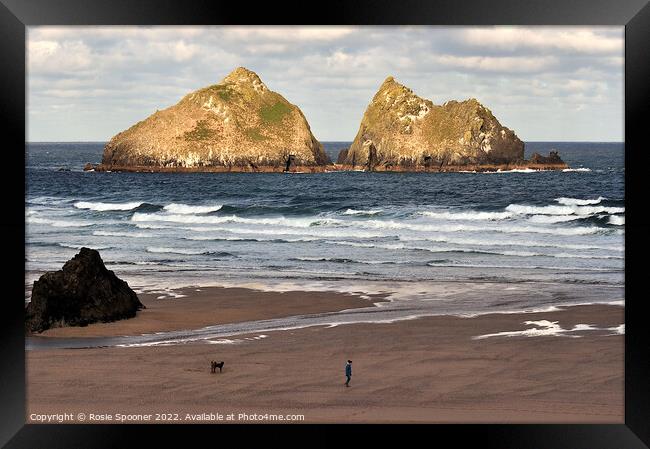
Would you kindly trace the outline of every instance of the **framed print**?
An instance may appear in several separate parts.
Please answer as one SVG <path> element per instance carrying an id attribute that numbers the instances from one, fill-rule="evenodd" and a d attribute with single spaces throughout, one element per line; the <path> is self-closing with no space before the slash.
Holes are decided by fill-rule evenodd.
<path id="1" fill-rule="evenodd" d="M 255 432 L 300 431 L 317 424 L 372 424 L 375 438 L 392 438 L 393 425 L 403 424 L 457 441 L 496 447 L 647 447 L 650 437 L 648 422 L 648 348 L 642 285 L 648 223 L 643 213 L 650 7 L 642 1 L 556 2 L 335 2 L 307 15 L 297 3 L 255 6 L 201 2 L 1 1 L 3 119 L 8 126 L 5 229 L 8 290 L 4 331 L 2 443 L 10 447 L 114 447 L 139 433 L 168 442 L 171 432 L 238 432 L 243 424 L 256 424 Z M 335 427 L 353 433 L 357 426 Z"/>

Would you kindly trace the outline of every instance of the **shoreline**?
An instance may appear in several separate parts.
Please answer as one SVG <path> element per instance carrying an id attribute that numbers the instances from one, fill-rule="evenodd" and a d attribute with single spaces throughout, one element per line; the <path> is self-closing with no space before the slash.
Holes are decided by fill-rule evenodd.
<path id="1" fill-rule="evenodd" d="M 27 422 L 38 422 L 29 415 L 48 413 L 152 414 L 249 413 L 304 414 L 304 422 L 474 422 L 478 423 L 571 422 L 624 422 L 624 335 L 616 331 L 624 321 L 624 307 L 612 305 L 582 305 L 546 312 L 488 314 L 471 317 L 431 316 L 389 323 L 364 323 L 257 332 L 216 339 L 210 345 L 199 341 L 167 346 L 32 350 L 26 352 L 27 394 Z M 174 306 L 176 318 L 194 319 L 187 298 L 158 300 Z M 292 296 L 285 294 L 266 302 L 266 314 L 285 313 Z M 343 301 L 369 305 L 371 301 L 326 294 L 322 299 L 331 310 L 341 306 Z M 355 361 L 351 388 L 343 388 L 343 362 L 349 358 Z M 210 374 L 209 360 L 225 360 L 224 373 Z M 553 322 L 568 333 L 526 332 L 532 329 L 545 330 Z M 260 292 L 243 291 L 239 301 L 259 301 Z M 251 318 L 256 311 L 240 308 L 238 319 Z M 120 328 L 124 323 L 116 322 L 92 326 Z M 294 311 L 308 307 L 303 301 Z M 142 419 L 133 422 L 156 422 Z"/>
<path id="2" fill-rule="evenodd" d="M 358 308 L 372 307 L 374 303 L 384 301 L 387 295 L 377 294 L 367 295 L 322 291 L 293 291 L 281 292 L 263 291 L 234 287 L 196 287 L 178 289 L 171 292 L 171 296 L 164 297 L 158 292 L 139 293 L 138 297 L 146 308 L 138 311 L 134 318 L 105 323 L 95 323 L 82 327 L 62 327 L 49 329 L 41 333 L 28 335 L 35 338 L 79 338 L 124 336 L 195 329 L 210 326 L 287 317 L 297 315 L 326 313 Z"/>
<path id="3" fill-rule="evenodd" d="M 293 166 L 287 170 L 284 166 L 229 166 L 174 167 L 158 166 L 128 166 L 97 164 L 86 164 L 83 171 L 108 172 L 161 173 L 320 173 L 357 171 L 382 172 L 393 172 L 406 173 L 410 172 L 425 173 L 494 172 L 517 170 L 558 171 L 570 168 L 566 163 L 531 163 L 525 162 L 520 162 L 500 164 L 473 164 L 461 165 L 427 166 L 419 165 L 406 167 L 397 165 L 378 165 L 369 170 L 363 165 L 356 166 L 337 164 L 310 166 Z"/>

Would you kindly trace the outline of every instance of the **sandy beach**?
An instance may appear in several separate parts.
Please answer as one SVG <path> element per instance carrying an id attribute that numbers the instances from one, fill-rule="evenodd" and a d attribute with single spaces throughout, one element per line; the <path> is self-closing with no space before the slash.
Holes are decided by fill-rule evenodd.
<path id="1" fill-rule="evenodd" d="M 492 314 L 469 318 L 438 316 L 395 322 L 318 327 L 236 336 L 214 344 L 198 343 L 151 347 L 36 350 L 27 351 L 27 423 L 46 419 L 42 415 L 67 413 L 62 422 L 80 422 L 79 413 L 85 414 L 81 421 L 104 423 L 127 422 L 268 422 L 280 415 L 291 422 L 356 423 L 374 422 L 473 423 L 622 423 L 624 419 L 624 336 L 611 331 L 625 321 L 623 306 L 591 305 L 541 313 Z M 124 335 L 199 327 L 212 324 L 366 307 L 382 298 L 365 299 L 352 295 L 304 292 L 271 293 L 240 289 L 202 289 L 176 299 L 155 299 L 155 295 L 140 295 L 147 308 L 134 319 L 79 328 L 54 329 L 42 334 L 45 338 Z M 555 321 L 563 329 L 574 329 L 577 324 L 587 324 L 600 330 L 586 328 L 558 336 L 546 335 L 482 336 L 542 327 L 524 321 Z M 344 364 L 348 358 L 354 360 L 351 388 L 344 388 Z M 210 374 L 210 360 L 225 360 L 223 373 Z M 132 421 L 120 415 L 131 415 Z"/>

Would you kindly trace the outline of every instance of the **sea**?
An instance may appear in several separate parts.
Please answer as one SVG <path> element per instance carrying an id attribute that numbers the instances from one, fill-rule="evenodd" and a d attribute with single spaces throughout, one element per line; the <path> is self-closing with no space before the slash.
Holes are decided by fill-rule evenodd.
<path id="1" fill-rule="evenodd" d="M 359 171 L 308 174 L 294 173 L 149 173 L 83 172 L 83 165 L 101 161 L 104 143 L 55 143 L 26 144 L 26 217 L 25 302 L 29 301 L 33 282 L 46 271 L 59 269 L 83 247 L 96 248 L 107 266 L 138 292 L 159 292 L 159 298 L 183 298 L 178 289 L 211 286 L 236 286 L 278 291 L 323 291 L 356 292 L 370 298 L 377 293 L 389 299 L 377 309 L 398 311 L 384 320 L 442 313 L 462 315 L 551 309 L 562 305 L 596 303 L 622 303 L 624 293 L 625 201 L 624 197 L 624 143 L 560 142 L 526 142 L 526 156 L 557 150 L 571 168 L 563 171 L 512 170 L 493 173 L 374 173 Z M 351 142 L 324 142 L 324 147 L 332 159 Z"/>

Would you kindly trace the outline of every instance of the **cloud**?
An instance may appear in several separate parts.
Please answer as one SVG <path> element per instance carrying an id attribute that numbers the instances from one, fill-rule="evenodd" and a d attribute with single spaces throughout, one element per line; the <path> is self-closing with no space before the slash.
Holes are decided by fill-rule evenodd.
<path id="1" fill-rule="evenodd" d="M 422 96 L 439 104 L 451 99 L 479 98 L 507 125 L 525 139 L 613 140 L 622 138 L 623 72 L 623 27 L 448 27 L 420 26 L 404 27 L 348 26 L 200 26 L 109 27 L 29 27 L 27 51 L 28 73 L 28 136 L 30 140 L 105 140 L 155 111 L 177 103 L 186 93 L 219 81 L 238 65 L 256 71 L 271 90 L 277 91 L 303 110 L 317 138 L 324 140 L 351 140 L 358 129 L 361 116 L 382 81 L 390 74 Z M 572 124 L 558 129 L 556 123 Z"/>
<path id="2" fill-rule="evenodd" d="M 317 26 L 309 27 L 287 26 L 263 26 L 259 27 L 251 26 L 243 27 L 223 27 L 223 35 L 226 39 L 251 41 L 249 40 L 266 40 L 295 42 L 324 41 L 329 41 L 338 40 L 353 33 L 357 30 L 351 27 L 333 26 Z"/>
<path id="3" fill-rule="evenodd" d="M 491 47 L 511 51 L 523 48 L 593 54 L 620 54 L 623 49 L 624 42 L 622 33 L 609 33 L 605 34 L 593 29 L 568 29 L 561 27 L 547 27 L 542 29 L 535 27 L 528 28 L 516 27 L 492 27 L 490 28 L 478 28 L 465 30 L 461 35 L 461 39 L 464 43 L 477 47 Z"/>
<path id="4" fill-rule="evenodd" d="M 443 55 L 432 56 L 433 61 L 444 66 L 460 69 L 484 71 L 491 72 L 538 72 L 542 70 L 546 70 L 558 64 L 558 59 L 552 56 L 534 57 L 517 57 L 501 56 L 497 57 L 491 56 L 465 56 Z"/>
<path id="5" fill-rule="evenodd" d="M 27 56 L 28 68 L 31 73 L 49 73 L 53 74 L 62 73 L 67 73 L 87 69 L 92 66 L 93 60 L 90 48 L 81 41 L 66 41 L 60 42 L 52 40 L 41 40 L 37 41 L 29 41 L 27 48 Z"/>

